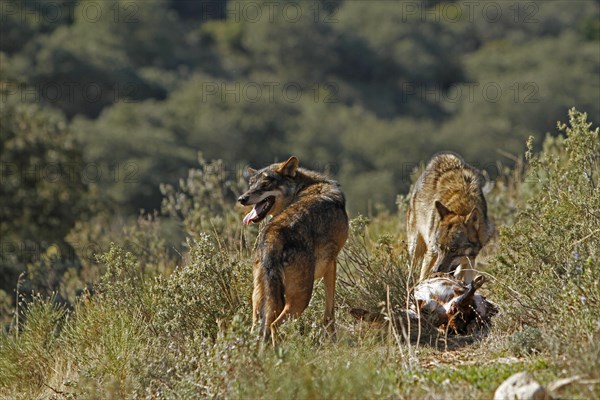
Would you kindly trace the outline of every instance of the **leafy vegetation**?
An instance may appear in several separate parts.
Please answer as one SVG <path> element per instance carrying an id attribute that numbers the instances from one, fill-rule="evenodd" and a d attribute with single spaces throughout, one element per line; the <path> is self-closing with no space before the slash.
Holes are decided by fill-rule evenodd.
<path id="1" fill-rule="evenodd" d="M 20 301 L 20 316 L 0 338 L 0 396 L 23 398 L 185 398 L 208 397 L 247 398 L 417 397 L 468 398 L 490 397 L 497 386 L 511 374 L 527 369 L 544 384 L 576 375 L 575 382 L 557 392 L 560 396 L 589 398 L 597 392 L 600 333 L 598 229 L 600 150 L 599 128 L 592 129 L 585 115 L 571 109 L 569 124 L 558 124 L 564 136 L 548 136 L 540 153 L 528 147 L 526 173 L 517 181 L 513 172 L 498 183 L 488 195 L 491 204 L 519 204 L 517 212 L 513 208 L 498 215 L 516 215 L 498 223 L 501 231 L 493 254 L 487 256 L 487 296 L 501 308 L 489 334 L 472 337 L 461 343 L 441 335 L 431 346 L 405 342 L 398 331 L 362 326 L 346 312 L 353 306 L 387 310 L 406 307 L 407 294 L 413 278 L 407 269 L 404 228 L 388 220 L 402 221 L 405 209 L 401 198 L 398 214 L 370 219 L 359 217 L 352 221 L 351 237 L 340 258 L 337 304 L 338 341 L 332 343 L 320 325 L 325 293 L 319 284 L 309 307 L 299 319 L 283 324 L 281 344 L 276 349 L 264 345 L 250 328 L 251 252 L 255 229 L 239 235 L 226 222 L 218 228 L 195 233 L 180 264 L 170 271 L 143 252 L 133 253 L 114 243 L 98 260 L 104 272 L 93 292 L 84 291 L 71 307 L 59 304 L 55 298 L 38 296 Z M 202 170 L 190 172 L 193 184 L 182 188 L 198 202 L 216 182 L 206 174 L 209 164 L 203 163 Z M 155 232 L 157 219 L 134 228 L 153 246 L 165 250 L 165 243 Z M 188 215 L 230 214 L 232 207 L 216 210 L 209 200 Z M 174 207 L 177 190 L 170 188 L 166 203 Z M 217 202 L 228 202 L 217 194 Z"/>
<path id="2" fill-rule="evenodd" d="M 520 341 L 530 342 L 532 336 L 537 340 L 533 348 L 547 346 L 557 355 L 570 353 L 569 367 L 596 379 L 599 371 L 589 361 L 600 357 L 598 342 L 600 330 L 598 307 L 600 303 L 600 280 L 598 264 L 600 245 L 600 189 L 599 182 L 600 150 L 599 129 L 592 130 L 586 115 L 570 110 L 570 125 L 559 123 L 559 129 L 567 135 L 547 138 L 541 155 L 534 155 L 530 146 L 528 153 L 530 169 L 525 181 L 531 188 L 531 196 L 516 222 L 501 232 L 501 245 L 498 252 L 499 261 L 492 273 L 506 276 L 506 284 L 515 292 L 499 291 L 507 301 L 506 313 L 512 317 L 507 320 L 523 330 Z"/>
<path id="3" fill-rule="evenodd" d="M 600 6 L 597 1 L 467 2 L 428 0 L 409 2 L 370 1 L 118 0 L 112 1 L 0 0 L 0 324 L 0 396 L 61 398 L 312 397 L 442 397 L 454 390 L 470 397 L 488 397 L 496 383 L 515 370 L 529 369 L 546 382 L 576 373 L 582 378 L 567 395 L 591 396 L 597 388 L 598 329 L 598 138 L 590 123 L 600 122 Z M 502 310 L 489 337 L 479 338 L 464 351 L 440 352 L 450 341 L 433 348 L 397 343 L 398 336 L 357 327 L 346 311 L 355 306 L 384 310 L 404 306 L 414 278 L 407 269 L 404 223 L 406 195 L 421 165 L 439 150 L 456 150 L 490 177 L 489 211 L 501 234 L 480 257 L 491 278 L 485 289 Z M 318 326 L 323 300 L 320 285 L 306 315 L 282 329 L 287 343 L 275 352 L 260 350 L 249 330 L 251 254 L 258 227 L 243 227 L 235 200 L 245 187 L 242 171 L 248 165 L 259 167 L 297 154 L 302 166 L 327 173 L 342 183 L 352 220 L 352 234 L 339 260 L 338 301 L 339 343 L 328 343 Z M 548 134 L 572 107 L 569 123 Z M 521 156 L 525 140 L 530 137 L 525 158 Z"/>
<path id="4" fill-rule="evenodd" d="M 103 174 L 98 183 L 104 195 L 125 214 L 160 208 L 159 183 L 175 183 L 194 163 L 198 150 L 208 159 L 221 159 L 232 170 L 236 163 L 262 165 L 294 153 L 314 167 L 330 166 L 349 193 L 351 210 L 366 213 L 370 201 L 393 208 L 395 195 L 408 189 L 411 168 L 441 149 L 460 150 L 470 162 L 486 167 L 502 157 L 496 149 L 516 155 L 524 138 L 534 133 L 537 144 L 571 106 L 588 111 L 591 120 L 599 121 L 598 30 L 599 7 L 596 1 L 511 3 L 483 2 L 473 5 L 462 2 L 418 1 L 400 4 L 383 1 L 334 1 L 265 3 L 261 1 L 198 1 L 194 6 L 178 0 L 122 0 L 103 4 L 85 1 L 75 3 L 40 0 L 25 3 L 3 0 L 2 63 L 0 70 L 5 98 L 35 102 L 60 111 L 70 120 L 86 161 L 97 165 Z M 379 189 L 376 196 L 369 186 L 374 181 Z"/>

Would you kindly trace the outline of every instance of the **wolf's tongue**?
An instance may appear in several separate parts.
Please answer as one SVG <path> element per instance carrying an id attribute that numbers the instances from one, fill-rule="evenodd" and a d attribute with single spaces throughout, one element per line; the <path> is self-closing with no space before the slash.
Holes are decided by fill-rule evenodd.
<path id="1" fill-rule="evenodd" d="M 254 219 L 258 218 L 258 214 L 256 210 L 256 207 L 254 207 L 243 219 L 243 224 L 248 225 L 252 223 Z"/>

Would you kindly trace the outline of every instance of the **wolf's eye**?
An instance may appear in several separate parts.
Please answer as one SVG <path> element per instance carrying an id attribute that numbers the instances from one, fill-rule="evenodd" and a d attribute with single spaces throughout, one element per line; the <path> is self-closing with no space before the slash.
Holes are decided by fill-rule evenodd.
<path id="1" fill-rule="evenodd" d="M 458 250 L 457 247 L 451 247 L 450 250 L 450 252 L 454 253 L 455 252 Z"/>

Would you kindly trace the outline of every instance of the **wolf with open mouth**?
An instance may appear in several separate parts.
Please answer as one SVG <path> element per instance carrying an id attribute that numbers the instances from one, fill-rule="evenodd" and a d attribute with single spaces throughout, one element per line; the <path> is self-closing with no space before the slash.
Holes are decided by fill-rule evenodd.
<path id="1" fill-rule="evenodd" d="M 314 281 L 323 277 L 325 288 L 325 312 L 324 323 L 331 334 L 335 334 L 334 321 L 334 305 L 336 270 L 336 258 L 348 237 L 348 218 L 345 208 L 345 198 L 338 183 L 316 172 L 299 168 L 297 157 L 290 157 L 287 161 L 270 165 L 260 170 L 247 169 L 246 173 L 249 177 L 249 189 L 237 199 L 243 206 L 254 206 L 242 219 L 245 225 L 263 221 L 268 216 L 272 217 L 260 232 L 255 251 L 253 274 L 254 285 L 253 296 L 253 326 L 260 322 L 260 333 L 265 340 L 271 339 L 275 344 L 277 327 L 288 318 L 299 316 L 308 305 L 312 294 Z"/>

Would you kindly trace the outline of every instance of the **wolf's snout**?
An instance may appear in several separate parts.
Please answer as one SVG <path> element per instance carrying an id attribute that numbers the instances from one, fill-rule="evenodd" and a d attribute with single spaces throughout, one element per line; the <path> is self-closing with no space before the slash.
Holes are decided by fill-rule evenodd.
<path id="1" fill-rule="evenodd" d="M 451 273 L 451 259 L 449 260 L 447 255 L 445 254 L 438 254 L 438 258 L 432 270 L 433 270 L 434 273 L 444 272 L 442 273 Z"/>
<path id="2" fill-rule="evenodd" d="M 239 203 L 241 203 L 243 205 L 247 205 L 249 198 L 249 196 L 245 194 L 243 194 L 237 199 Z"/>

